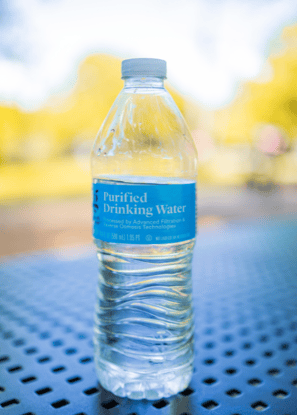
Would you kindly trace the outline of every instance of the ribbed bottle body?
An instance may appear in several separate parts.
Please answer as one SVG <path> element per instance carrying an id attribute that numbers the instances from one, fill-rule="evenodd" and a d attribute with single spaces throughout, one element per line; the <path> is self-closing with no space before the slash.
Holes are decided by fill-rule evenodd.
<path id="1" fill-rule="evenodd" d="M 98 134 L 92 154 L 92 166 L 94 197 L 94 239 L 97 249 L 99 267 L 95 319 L 95 360 L 98 377 L 102 386 L 119 396 L 135 399 L 153 399 L 170 396 L 186 388 L 192 376 L 194 352 L 194 325 L 192 297 L 191 264 L 195 239 L 195 224 L 193 218 L 193 194 L 196 185 L 197 163 L 196 150 L 186 125 L 174 103 L 159 79 L 137 79 L 128 83 L 116 101 Z"/>

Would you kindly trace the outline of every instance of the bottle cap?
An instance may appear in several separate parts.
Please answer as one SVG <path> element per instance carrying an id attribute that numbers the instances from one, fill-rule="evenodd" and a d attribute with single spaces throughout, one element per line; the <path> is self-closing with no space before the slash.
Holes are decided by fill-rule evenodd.
<path id="1" fill-rule="evenodd" d="M 144 58 L 137 58 L 133 59 L 129 59 L 122 61 L 122 79 L 129 77 L 138 76 L 150 76 L 155 77 L 166 78 L 166 61 L 160 59 Z"/>

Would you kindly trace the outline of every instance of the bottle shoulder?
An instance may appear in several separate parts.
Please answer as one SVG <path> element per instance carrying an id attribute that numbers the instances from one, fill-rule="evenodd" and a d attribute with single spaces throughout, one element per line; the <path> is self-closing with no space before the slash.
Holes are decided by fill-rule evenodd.
<path id="1" fill-rule="evenodd" d="M 167 166 L 172 175 L 174 166 L 177 172 L 186 170 L 197 171 L 197 151 L 189 130 L 181 113 L 167 90 L 161 89 L 153 93 L 127 93 L 124 89 L 116 100 L 97 135 L 92 152 L 92 171 L 96 170 L 96 165 L 107 164 L 107 160 L 113 160 L 114 166 L 121 163 L 123 168 L 133 162 L 134 165 L 143 163 L 157 170 L 162 166 Z"/>

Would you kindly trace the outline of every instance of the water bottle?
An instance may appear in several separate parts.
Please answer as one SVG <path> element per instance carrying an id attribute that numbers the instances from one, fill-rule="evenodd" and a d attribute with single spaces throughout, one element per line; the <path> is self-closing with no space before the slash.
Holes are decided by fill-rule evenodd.
<path id="1" fill-rule="evenodd" d="M 191 264 L 196 233 L 196 191 L 197 155 L 195 146 L 182 115 L 164 85 L 166 74 L 166 62 L 161 59 L 126 59 L 122 63 L 122 78 L 126 83 L 110 110 L 95 140 L 91 157 L 93 184 L 93 233 L 99 264 L 94 336 L 96 372 L 102 386 L 116 395 L 133 399 L 157 399 L 178 393 L 187 387 L 192 377 L 194 353 L 194 325 L 192 299 Z"/>

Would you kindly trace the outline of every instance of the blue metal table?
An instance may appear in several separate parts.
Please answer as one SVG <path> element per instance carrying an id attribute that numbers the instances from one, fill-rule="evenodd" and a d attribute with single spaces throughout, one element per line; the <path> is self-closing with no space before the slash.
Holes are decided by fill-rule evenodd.
<path id="1" fill-rule="evenodd" d="M 272 219 L 251 221 L 229 226 L 220 231 L 198 235 L 193 264 L 193 284 L 195 315 L 195 371 L 190 386 L 176 396 L 156 401 L 135 401 L 119 398 L 104 390 L 97 382 L 93 362 L 92 330 L 97 268 L 97 262 L 93 248 L 87 247 L 72 250 L 39 252 L 29 255 L 20 255 L 2 260 L 0 283 L 0 415 L 49 415 L 54 414 L 85 415 L 101 414 L 150 415 L 196 415 L 200 414 L 235 415 L 252 415 L 263 412 L 268 415 L 297 415 L 297 216 Z"/>

